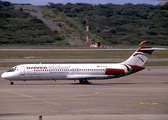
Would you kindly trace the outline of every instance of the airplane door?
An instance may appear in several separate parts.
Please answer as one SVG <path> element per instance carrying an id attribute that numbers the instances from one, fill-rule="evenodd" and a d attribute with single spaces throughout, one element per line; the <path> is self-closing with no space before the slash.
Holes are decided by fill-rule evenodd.
<path id="1" fill-rule="evenodd" d="M 20 68 L 20 73 L 21 75 L 25 75 L 25 68 L 26 67 L 22 66 Z"/>

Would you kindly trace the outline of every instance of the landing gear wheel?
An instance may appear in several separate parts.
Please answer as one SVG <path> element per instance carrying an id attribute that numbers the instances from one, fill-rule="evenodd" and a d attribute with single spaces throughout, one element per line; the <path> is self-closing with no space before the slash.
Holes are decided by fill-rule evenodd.
<path id="1" fill-rule="evenodd" d="M 79 83 L 82 84 L 90 84 L 92 83 L 87 80 L 87 79 L 85 80 L 79 80 Z"/>
<path id="2" fill-rule="evenodd" d="M 14 85 L 14 83 L 15 82 L 11 81 L 10 85 Z"/>

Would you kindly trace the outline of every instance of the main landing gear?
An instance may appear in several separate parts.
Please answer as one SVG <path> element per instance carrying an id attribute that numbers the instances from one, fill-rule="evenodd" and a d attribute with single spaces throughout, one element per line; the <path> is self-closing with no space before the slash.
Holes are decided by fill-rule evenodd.
<path id="1" fill-rule="evenodd" d="M 14 83 L 11 79 L 10 84 L 10 85 L 14 85 Z"/>
<path id="2" fill-rule="evenodd" d="M 91 84 L 91 82 L 90 82 L 86 79 L 83 79 L 79 80 L 79 83 L 82 84 Z"/>

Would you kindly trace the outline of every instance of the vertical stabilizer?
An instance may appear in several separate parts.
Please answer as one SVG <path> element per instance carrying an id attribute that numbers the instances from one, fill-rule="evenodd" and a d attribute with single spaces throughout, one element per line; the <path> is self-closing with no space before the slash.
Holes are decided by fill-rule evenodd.
<path id="1" fill-rule="evenodd" d="M 146 47 L 141 47 L 137 49 L 126 61 L 122 62 L 122 64 L 134 65 L 139 66 L 143 66 L 147 60 L 154 50 L 165 50 L 165 48 L 160 48 Z"/>

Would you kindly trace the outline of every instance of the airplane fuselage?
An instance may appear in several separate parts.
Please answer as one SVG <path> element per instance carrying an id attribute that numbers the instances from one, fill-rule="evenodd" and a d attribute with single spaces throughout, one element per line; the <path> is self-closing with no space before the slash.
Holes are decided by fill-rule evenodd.
<path id="1" fill-rule="evenodd" d="M 71 79 L 69 80 L 76 79 L 86 79 L 84 78 L 91 79 L 97 79 L 117 77 L 121 76 L 126 75 L 132 72 L 132 68 L 128 65 L 120 64 L 22 64 L 24 65 L 19 65 L 14 67 L 13 70 L 6 72 L 1 76 L 4 78 L 10 80 L 54 80 Z"/>
<path id="2" fill-rule="evenodd" d="M 111 64 L 112 63 L 100 64 L 51 64 L 26 64 L 18 65 L 14 67 L 10 70 L 6 72 L 5 72 L 0 76 L 3 78 L 11 81 L 11 85 L 14 85 L 13 80 L 79 80 L 81 84 L 83 81 L 87 83 L 88 81 L 86 80 L 103 79 L 107 79 L 116 78 L 128 75 L 139 71 L 145 68 L 146 67 L 142 67 L 154 50 L 166 50 L 162 48 L 142 47 L 140 47 L 125 61 L 121 63 Z"/>

